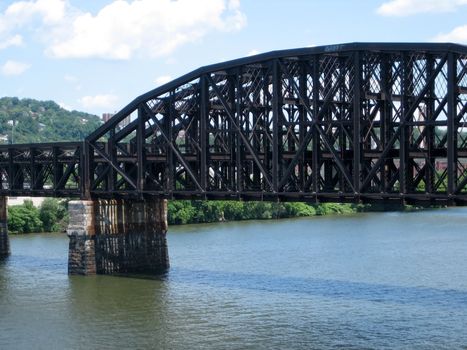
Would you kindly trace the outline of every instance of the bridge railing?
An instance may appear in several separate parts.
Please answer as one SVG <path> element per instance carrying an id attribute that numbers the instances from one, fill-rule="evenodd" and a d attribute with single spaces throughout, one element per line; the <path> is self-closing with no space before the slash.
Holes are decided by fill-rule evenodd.
<path id="1" fill-rule="evenodd" d="M 259 198 L 293 200 L 331 200 L 348 201 L 395 200 L 446 202 L 467 200 L 467 50 L 465 46 L 448 44 L 357 44 L 279 51 L 201 68 L 137 98 L 108 122 L 87 138 L 85 144 L 85 193 L 90 196 L 138 196 L 149 194 L 171 197 L 206 198 Z"/>

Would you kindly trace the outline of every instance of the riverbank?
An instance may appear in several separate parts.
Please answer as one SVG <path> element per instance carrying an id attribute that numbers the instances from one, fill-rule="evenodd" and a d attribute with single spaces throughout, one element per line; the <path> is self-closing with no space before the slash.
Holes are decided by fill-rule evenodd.
<path id="1" fill-rule="evenodd" d="M 333 203 L 311 204 L 300 202 L 288 202 L 284 203 L 270 202 L 266 202 L 218 201 L 183 200 L 177 200 L 168 202 L 168 221 L 169 225 L 205 223 L 228 221 L 257 220 L 263 220 L 284 218 L 305 217 L 317 216 L 335 214 L 350 214 L 367 210 L 367 206 L 362 205 Z"/>
<path id="2" fill-rule="evenodd" d="M 232 201 L 173 200 L 168 202 L 168 225 L 177 225 L 231 221 L 280 219 L 285 218 L 306 217 L 330 215 L 347 215 L 359 212 L 402 211 L 409 211 L 422 209 L 414 206 L 391 206 L 336 203 L 327 203 L 313 204 L 301 202 L 284 202 L 286 203 L 251 201 L 252 202 Z M 15 234 L 49 232 L 63 232 L 67 228 L 68 218 L 67 200 L 60 200 L 47 197 L 39 207 L 35 207 L 31 201 L 27 200 L 22 204 L 9 206 L 8 211 L 8 225 L 10 233 Z"/>
<path id="3" fill-rule="evenodd" d="M 169 225 L 176 225 L 206 223 L 228 221 L 261 220 L 334 215 L 348 215 L 360 212 L 412 211 L 424 210 L 426 208 L 418 206 L 397 204 L 362 204 L 340 203 L 319 203 L 319 204 L 299 202 L 265 202 L 253 201 L 249 202 L 235 201 L 212 201 L 190 200 L 177 200 L 168 202 L 168 221 Z"/>

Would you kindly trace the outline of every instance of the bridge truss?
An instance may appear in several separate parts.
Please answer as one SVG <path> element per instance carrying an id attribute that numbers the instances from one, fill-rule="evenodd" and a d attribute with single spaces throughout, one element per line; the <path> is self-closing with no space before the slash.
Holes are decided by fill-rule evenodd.
<path id="1" fill-rule="evenodd" d="M 76 145 L 73 157 L 64 156 L 60 147 L 47 156 L 45 162 L 33 152 L 42 152 L 41 146 L 29 147 L 28 156 L 16 158 L 19 148 L 0 146 L 0 168 L 4 193 L 8 191 L 76 195 L 83 197 L 137 197 L 153 195 L 175 198 L 249 199 L 365 202 L 391 200 L 433 204 L 464 204 L 467 200 L 467 47 L 454 44 L 351 43 L 347 44 L 272 52 L 200 68 L 137 98 L 86 139 L 83 145 Z M 74 181 L 78 183 L 71 192 L 66 190 Z"/>
<path id="2" fill-rule="evenodd" d="M 82 157 L 83 142 L 62 142 L 58 143 L 26 144 L 0 145 L 0 176 L 1 184 L 0 195 L 5 196 L 43 196 L 66 197 L 79 197 L 82 191 L 80 187 L 82 183 L 81 178 L 81 164 L 85 161 Z"/>

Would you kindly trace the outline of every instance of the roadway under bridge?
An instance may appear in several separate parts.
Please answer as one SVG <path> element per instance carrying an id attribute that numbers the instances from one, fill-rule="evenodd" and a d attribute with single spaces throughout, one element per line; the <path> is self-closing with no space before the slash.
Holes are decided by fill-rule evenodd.
<path id="1" fill-rule="evenodd" d="M 127 244 L 113 243 L 113 252 L 109 247 L 116 234 L 129 236 L 128 225 L 136 225 L 138 233 L 145 230 L 142 219 L 156 223 L 165 236 L 164 213 L 155 218 L 143 208 L 148 206 L 165 207 L 164 200 L 173 198 L 267 200 L 281 201 L 398 202 L 426 205 L 467 205 L 467 46 L 447 43 L 351 43 L 271 52 L 200 68 L 138 97 L 81 142 L 0 146 L 0 196 L 47 196 L 79 198 L 85 203 L 92 203 L 94 219 L 91 224 L 82 226 L 83 246 L 89 242 L 101 245 L 108 256 L 104 271 L 122 271 L 112 259 L 121 261 L 132 244 L 144 250 L 146 236 Z M 106 242 L 99 241 L 100 236 L 110 237 Z M 161 248 L 166 243 L 157 241 L 156 245 Z"/>

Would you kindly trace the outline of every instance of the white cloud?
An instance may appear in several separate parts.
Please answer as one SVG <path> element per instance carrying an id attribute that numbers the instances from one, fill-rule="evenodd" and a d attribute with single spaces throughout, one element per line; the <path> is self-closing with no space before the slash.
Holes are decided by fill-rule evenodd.
<path id="1" fill-rule="evenodd" d="M 455 28 L 450 32 L 445 34 L 440 34 L 436 36 L 433 40 L 433 41 L 440 42 L 448 42 L 463 43 L 467 43 L 467 25 L 463 25 Z"/>
<path id="2" fill-rule="evenodd" d="M 23 39 L 21 35 L 16 34 L 16 35 L 13 36 L 5 39 L 5 40 L 0 41 L 0 50 L 5 49 L 12 46 L 21 46 L 23 43 Z"/>
<path id="3" fill-rule="evenodd" d="M 41 39 L 47 54 L 56 58 L 85 58 L 128 59 L 137 55 L 155 57 L 166 56 L 182 45 L 195 42 L 212 32 L 222 31 L 227 32 L 239 30 L 246 25 L 246 16 L 240 9 L 240 0 L 130 0 L 116 0 L 103 7 L 95 15 L 88 12 L 84 12 L 72 6 L 70 0 L 25 0 L 13 2 L 0 16 L 0 45 L 23 31 L 33 31 L 35 36 Z"/>
<path id="4" fill-rule="evenodd" d="M 112 59 L 129 59 L 136 54 L 147 55 L 154 57 L 168 55 L 181 45 L 197 41 L 212 31 L 231 31 L 238 30 L 244 27 L 246 23 L 246 17 L 240 10 L 238 0 L 230 0 L 226 5 L 226 0 L 205 0 L 201 1 L 185 0 L 172 1 L 168 0 L 150 0 L 128 1 L 117 0 L 102 8 L 95 16 L 89 13 L 82 13 L 76 16 L 68 26 L 68 30 L 64 29 L 60 34 L 56 34 L 47 50 L 48 54 L 57 58 L 83 58 L 94 57 Z"/>
<path id="5" fill-rule="evenodd" d="M 450 12 L 455 11 L 459 6 L 467 5 L 467 0 L 391 0 L 384 3 L 377 9 L 377 13 L 384 16 L 407 16 L 422 13 L 429 13 Z"/>
<path id="6" fill-rule="evenodd" d="M 1 73 L 6 76 L 20 75 L 22 74 L 31 67 L 31 65 L 26 63 L 19 62 L 11 60 L 8 60 L 1 68 Z"/>
<path id="7" fill-rule="evenodd" d="M 37 0 L 35 1 L 17 1 L 11 4 L 6 10 L 1 20 L 5 25 L 18 26 L 27 22 L 34 18 L 36 16 L 41 19 L 43 23 L 50 24 L 57 23 L 64 19 L 67 5 L 65 0 Z"/>
<path id="8" fill-rule="evenodd" d="M 17 1 L 8 6 L 4 12 L 0 14 L 0 35 L 7 35 L 32 23 L 36 24 L 36 21 L 39 21 L 40 26 L 50 26 L 57 25 L 64 22 L 66 15 L 67 5 L 67 1 L 63 0 L 36 0 L 34 1 Z"/>
<path id="9" fill-rule="evenodd" d="M 102 95 L 89 96 L 85 96 L 79 99 L 79 103 L 85 108 L 87 109 L 100 108 L 105 108 L 114 110 L 117 106 L 116 105 L 118 101 L 118 97 L 114 95 L 110 94 L 100 94 Z"/>
<path id="10" fill-rule="evenodd" d="M 66 23 L 65 19 L 67 4 L 67 0 L 37 0 L 33 1 L 16 1 L 7 7 L 3 13 L 0 13 L 0 50 L 12 46 L 19 46 L 23 44 L 23 36 L 17 32 L 24 30 L 34 31 L 35 34 L 43 32 L 50 33 L 58 29 L 51 30 L 51 26 L 57 26 L 62 23 Z"/>
<path id="11" fill-rule="evenodd" d="M 157 86 L 159 86 L 169 82 L 172 80 L 172 77 L 167 75 L 168 76 L 161 76 L 156 78 L 155 81 L 154 81 Z"/>

